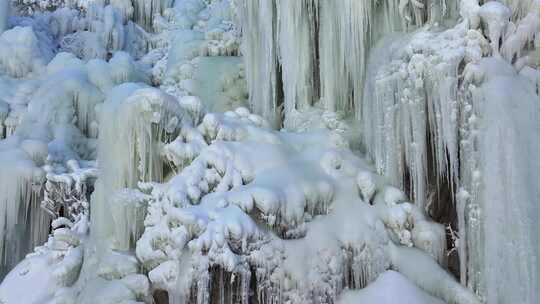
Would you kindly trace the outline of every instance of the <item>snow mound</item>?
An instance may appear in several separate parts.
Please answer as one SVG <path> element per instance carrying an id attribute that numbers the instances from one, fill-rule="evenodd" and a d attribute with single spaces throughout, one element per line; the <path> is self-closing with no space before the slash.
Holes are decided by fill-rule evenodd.
<path id="1" fill-rule="evenodd" d="M 412 283 L 405 277 L 397 272 L 393 271 L 388 271 L 383 273 L 372 283 L 362 290 L 356 291 L 348 291 L 343 294 L 340 299 L 339 304 L 359 304 L 366 303 L 389 304 L 443 304 L 444 302 L 429 295 Z"/>

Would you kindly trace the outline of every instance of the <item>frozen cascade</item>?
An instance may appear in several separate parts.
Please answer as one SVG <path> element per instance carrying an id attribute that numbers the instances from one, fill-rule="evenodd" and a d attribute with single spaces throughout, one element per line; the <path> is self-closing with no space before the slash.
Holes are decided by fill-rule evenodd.
<path id="1" fill-rule="evenodd" d="M 461 63 L 479 59 L 487 50 L 485 39 L 480 35 L 472 32 L 466 37 L 461 36 L 467 31 L 463 26 L 448 31 L 441 35 L 436 33 L 424 32 L 414 35 L 411 40 L 390 38 L 391 43 L 384 43 L 375 51 L 378 55 L 370 64 L 371 69 L 366 85 L 367 90 L 363 106 L 363 124 L 366 129 L 375 125 L 374 132 L 364 132 L 364 139 L 368 150 L 374 159 L 377 170 L 388 176 L 394 184 L 411 189 L 412 195 L 422 207 L 429 203 L 424 200 L 428 197 L 428 162 L 429 153 L 433 154 L 433 166 L 436 178 L 440 180 L 448 176 L 450 184 L 455 184 L 458 177 L 458 101 L 457 90 L 459 82 L 459 70 Z M 409 185 L 403 185 L 405 174 L 410 174 Z M 381 67 L 382 61 L 391 63 Z M 462 47 L 460 43 L 467 44 L 468 48 Z M 432 45 L 427 45 L 425 41 L 430 41 Z M 408 45 L 404 52 L 403 45 Z"/>
<path id="2" fill-rule="evenodd" d="M 313 0 L 291 1 L 283 0 L 285 1 L 278 1 L 278 27 L 279 55 L 282 73 L 283 93 L 283 109 L 278 109 L 284 113 L 289 113 L 295 109 L 301 109 L 305 108 L 313 103 L 317 96 L 317 84 L 315 80 L 317 61 L 317 48 L 316 41 L 318 38 L 315 26 L 318 18 L 318 2 Z M 291 28 L 296 29 L 291 32 Z"/>
<path id="3" fill-rule="evenodd" d="M 123 53 L 119 53 L 108 62 L 94 60 L 85 65 L 73 56 L 65 53 L 60 53 L 45 67 L 40 72 L 48 77 L 39 80 L 35 95 L 30 96 L 19 123 L 13 134 L 0 143 L 0 159 L 5 160 L 0 178 L 2 186 L 9 187 L 0 194 L 0 202 L 4 233 L 1 244 L 2 272 L 9 270 L 35 246 L 45 241 L 49 232 L 50 218 L 41 206 L 54 216 L 59 216 L 61 205 L 86 199 L 82 187 L 86 187 L 86 182 L 91 183 L 90 172 L 92 165 L 86 166 L 84 161 L 95 157 L 95 139 L 98 116 L 95 109 L 103 102 L 103 92 L 105 88 L 96 76 L 109 79 L 108 85 L 125 81 L 143 79 L 137 73 L 130 60 L 124 61 Z M 10 108 L 18 103 L 21 96 L 7 94 Z M 75 173 L 73 177 L 61 175 L 68 172 Z M 78 198 L 71 197 L 75 192 Z M 58 201 L 52 202 L 53 196 Z M 26 235 L 21 238 L 16 235 Z M 72 192 L 67 189 L 76 190 Z"/>
<path id="4" fill-rule="evenodd" d="M 26 156 L 23 150 L 6 151 L 0 148 L 0 158 L 11 163 L 3 166 L 0 176 L 2 183 L 2 188 L 0 200 L 0 276 L 4 275 L 19 262 L 24 255 L 45 240 L 47 236 L 49 219 L 44 212 L 40 212 L 40 202 L 41 194 L 40 185 L 44 176 L 42 171 L 35 167 L 33 161 Z"/>
<path id="5" fill-rule="evenodd" d="M 489 303 L 505 303 L 514 301 L 529 303 L 535 298 L 535 283 L 539 274 L 535 259 L 538 255 L 538 249 L 528 237 L 535 229 L 521 210 L 534 214 L 532 199 L 509 197 L 505 191 L 531 197 L 535 187 L 512 190 L 515 184 L 507 179 L 507 167 L 496 167 L 500 162 L 490 157 L 490 153 L 505 153 L 503 157 L 512 163 L 518 160 L 509 156 L 514 153 L 501 148 L 493 149 L 496 143 L 483 144 L 493 128 L 499 128 L 503 122 L 491 120 L 489 115 L 497 100 L 503 108 L 508 100 L 522 100 L 528 103 L 527 117 L 536 114 L 536 79 L 530 91 L 525 77 L 519 79 L 511 67 L 492 61 L 480 63 L 482 57 L 498 54 L 500 48 L 509 61 L 534 48 L 530 43 L 536 30 L 537 11 L 533 10 L 512 29 L 509 20 L 513 14 L 499 3 L 489 2 L 477 9 L 478 19 L 486 24 L 491 42 L 475 27 L 474 16 L 469 17 L 466 23 L 441 33 L 421 32 L 400 41 L 383 42 L 369 69 L 378 72 L 369 76 L 364 121 L 365 128 L 375 125 L 381 133 L 369 132 L 366 146 L 372 150 L 377 168 L 403 187 L 409 187 L 418 202 L 427 197 L 429 192 L 428 173 L 433 167 L 437 181 L 449 179 L 456 197 L 460 236 L 461 280 L 487 299 Z M 525 95 L 518 98 L 511 96 L 489 97 L 492 91 L 481 89 L 486 78 L 493 73 L 507 75 L 517 84 L 511 90 Z M 512 201 L 522 223 L 512 236 L 493 228 L 510 219 L 500 219 L 501 213 L 507 215 L 509 211 L 493 211 L 494 203 L 501 197 L 508 197 L 504 202 Z M 506 279 L 499 281 L 496 274 L 486 275 L 502 259 L 507 259 L 505 273 L 528 283 L 519 290 L 509 287 Z M 523 264 L 512 264 L 515 260 L 509 248 L 501 249 L 500 254 L 493 253 L 498 244 L 504 244 L 513 239 L 520 251 L 529 253 Z M 509 130 L 521 129 L 536 135 L 539 131 L 537 124 L 525 123 L 519 127 L 511 123 L 502 128 Z M 515 68 L 522 69 L 524 63 L 536 67 L 532 58 L 524 57 Z M 525 149 L 536 149 L 533 142 L 514 144 Z M 520 176 L 529 174 L 527 170 L 515 169 L 514 173 Z M 507 117 L 512 120 L 525 114 L 512 112 Z M 409 185 L 402 185 L 404 174 L 410 174 Z M 496 199 L 493 194 L 504 188 L 505 194 Z M 496 183 L 499 190 L 487 190 Z M 490 100 L 488 110 L 484 100 Z M 520 137 L 507 135 L 512 139 Z M 383 61 L 390 63 L 380 66 Z M 427 207 L 433 202 L 426 201 Z M 536 160 L 531 160 L 532 168 Z M 486 264 L 493 259 L 493 264 Z"/>
<path id="6" fill-rule="evenodd" d="M 251 103 L 255 112 L 276 123 L 280 123 L 279 115 L 287 116 L 295 109 L 302 109 L 321 100 L 321 106 L 332 111 L 354 111 L 357 115 L 361 114 L 362 93 L 368 54 L 374 42 L 385 34 L 430 22 L 435 23 L 455 14 L 458 5 L 444 1 L 429 1 L 421 6 L 416 6 L 414 1 L 402 1 L 398 4 L 394 1 L 326 1 L 308 0 L 298 1 L 240 1 L 241 26 L 244 30 L 244 49 Z M 264 64 L 254 64 L 255 59 L 265 58 Z"/>
<path id="7" fill-rule="evenodd" d="M 479 229 L 473 205 L 468 205 L 468 191 L 459 190 L 459 185 L 467 185 L 468 176 L 473 176 L 474 186 L 487 181 L 479 180 L 478 172 L 465 157 L 461 139 L 469 136 L 461 131 L 471 123 L 459 116 L 471 106 L 463 103 L 463 94 L 468 94 L 466 89 L 462 92 L 460 84 L 481 83 L 485 72 L 476 65 L 483 56 L 497 55 L 502 47 L 503 56 L 510 61 L 517 59 L 516 68 L 537 86 L 538 80 L 535 35 L 538 31 L 537 1 L 503 1 L 509 8 L 498 2 L 487 2 L 481 6 L 477 1 L 461 1 L 461 12 L 466 21 L 447 31 L 435 27 L 401 39 L 391 38 L 373 53 L 379 57 L 374 58 L 368 73 L 366 95 L 358 97 L 346 92 L 362 92 L 364 84 L 363 77 L 367 55 L 375 40 L 391 30 L 382 31 L 371 40 L 339 39 L 341 32 L 349 31 L 345 37 L 357 37 L 357 33 L 368 33 L 369 24 L 378 8 L 367 3 L 355 3 L 358 7 L 354 9 L 343 9 L 348 1 L 334 2 L 328 1 L 318 5 L 317 13 L 321 21 L 313 31 L 319 31 L 320 61 L 320 92 L 323 103 L 338 102 L 330 109 L 343 110 L 354 107 L 364 127 L 364 144 L 374 159 L 377 170 L 390 178 L 393 184 L 409 189 L 418 204 L 429 209 L 434 202 L 427 197 L 442 183 L 447 183 L 456 199 L 462 242 L 460 247 L 462 279 L 465 283 L 468 272 L 472 282 L 480 270 L 475 262 L 486 259 L 481 242 L 483 229 Z M 283 38 L 272 41 L 276 37 L 280 38 L 279 23 L 287 20 L 278 16 L 277 22 L 264 21 L 255 25 L 266 29 L 267 48 L 251 48 L 254 36 L 244 35 L 247 52 L 261 52 L 275 70 L 266 73 L 266 82 L 248 80 L 249 88 L 268 84 L 275 89 L 270 93 L 279 112 L 279 98 L 279 72 L 283 74 L 283 97 L 284 109 L 296 109 L 296 96 L 291 96 L 289 87 L 295 87 L 286 73 L 302 76 L 296 78 L 301 86 L 312 67 L 306 64 L 296 66 L 298 70 L 280 71 L 280 65 L 297 51 L 290 51 L 285 55 L 278 53 L 291 48 Z M 408 22 L 421 24 L 430 19 L 418 12 L 422 7 L 408 1 L 401 1 L 399 8 L 380 10 L 387 13 L 399 10 L 399 16 L 381 19 L 394 21 L 389 30 L 403 26 L 401 18 Z M 440 21 L 445 15 L 456 17 L 457 7 L 440 2 L 428 7 L 441 9 L 443 14 L 431 11 L 433 18 Z M 296 26 L 299 33 L 304 33 L 303 24 L 313 24 L 307 14 L 297 14 L 296 22 L 289 22 L 288 28 Z M 265 14 L 270 20 L 283 3 L 276 1 L 274 7 L 264 7 L 252 14 Z M 326 99 L 325 91 L 337 92 L 342 97 Z M 325 53 L 325 29 L 330 35 L 329 51 Z M 346 55 L 326 55 L 341 49 Z M 328 25 L 333 13 L 339 22 Z M 467 239 L 467 225 L 472 225 L 472 234 Z M 472 286 L 477 292 L 482 293 L 480 286 Z M 484 24 L 485 32 L 479 29 L 480 22 Z M 295 62 L 310 62 L 299 57 Z M 364 18 L 355 15 L 366 11 Z M 304 45 L 296 48 L 314 49 Z M 484 154 L 482 150 L 469 155 Z M 344 87 L 337 88 L 331 81 Z M 313 52 L 302 51 L 304 56 Z M 476 196 L 474 200 L 478 203 L 481 199 Z M 535 131 L 534 126 L 528 126 L 531 131 Z M 325 65 L 325 60 L 334 61 Z M 324 76 L 329 77 L 330 81 L 325 81 Z M 268 116 L 255 108 L 256 112 Z M 340 63 L 347 63 L 344 69 Z"/>
<path id="8" fill-rule="evenodd" d="M 96 185 L 96 190 L 92 199 L 93 212 L 92 221 L 92 234 L 96 239 L 109 237 L 117 231 L 112 225 L 125 226 L 123 217 L 114 217 L 121 222 L 116 222 L 111 219 L 109 200 L 116 191 L 126 188 L 135 188 L 139 182 L 161 181 L 163 177 L 163 164 L 160 151 L 160 142 L 170 136 L 174 136 L 176 129 L 189 122 L 189 118 L 179 106 L 175 99 L 159 90 L 140 84 L 127 83 L 112 89 L 102 107 L 102 112 L 100 117 L 99 146 L 98 160 L 103 169 Z M 129 240 L 126 248 L 126 239 L 115 237 L 114 242 L 118 243 L 118 249 L 129 249 Z"/>
<path id="9" fill-rule="evenodd" d="M 324 107 L 329 110 L 336 111 L 351 111 L 356 115 L 361 114 L 361 104 L 367 56 L 373 42 L 377 40 L 383 34 L 399 30 L 405 26 L 400 15 L 397 1 L 367 1 L 361 2 L 349 0 L 345 1 L 320 1 L 320 29 L 319 42 L 321 66 L 320 70 L 321 98 Z"/>
<path id="10" fill-rule="evenodd" d="M 0 208 L 2 272 L 12 269 L 0 286 L 0 303 L 275 303 L 331 303 L 342 301 L 343 292 L 368 287 L 375 294 L 391 269 L 404 277 L 399 286 L 416 285 L 413 297 L 451 303 L 533 303 L 538 297 L 539 257 L 534 216 L 540 212 L 533 200 L 538 196 L 534 183 L 540 164 L 536 158 L 538 122 L 540 1 L 414 0 L 391 1 L 247 0 L 92 0 L 14 1 L 14 15 L 0 41 L 0 108 L 0 178 Z M 460 282 L 446 271 L 452 252 L 459 252 Z M 353 152 L 360 140 L 373 165 Z M 437 218 L 449 228 L 429 218 L 438 212 L 450 218 Z M 35 246 L 44 242 L 15 267 L 18 261 Z M 22 285 L 33 290 L 18 297 Z M 273 130 L 272 126 L 286 126 L 289 130 Z M 243 108 L 249 92 L 249 109 Z"/>
<path id="11" fill-rule="evenodd" d="M 238 4 L 240 8 L 241 26 L 243 30 L 245 65 L 250 68 L 246 70 L 246 74 L 248 85 L 250 105 L 254 112 L 262 115 L 271 122 L 278 123 L 280 115 L 278 106 L 278 94 L 276 90 L 278 78 L 278 66 L 277 57 L 278 51 L 275 41 L 277 34 L 277 16 L 276 5 L 275 1 L 253 0 L 255 1 L 242 1 Z"/>
<path id="12" fill-rule="evenodd" d="M 473 196 L 468 198 L 468 208 L 467 229 L 473 239 L 467 241 L 470 248 L 469 274 L 472 287 L 479 289 L 485 296 L 488 303 L 507 303 L 511 302 L 534 303 L 539 296 L 538 289 L 540 274 L 540 267 L 538 260 L 540 248 L 535 240 L 539 228 L 534 224 L 534 216 L 539 210 L 535 200 L 538 194 L 538 188 L 531 184 L 538 171 L 539 161 L 533 152 L 538 149 L 538 141 L 530 141 L 529 136 L 540 130 L 538 123 L 539 107 L 539 98 L 533 85 L 516 73 L 508 63 L 491 58 L 482 60 L 479 64 L 486 76 L 483 82 L 476 87 L 472 88 L 467 100 L 474 107 L 468 117 L 470 123 L 467 127 L 469 133 L 479 128 L 482 136 L 474 135 L 463 143 L 463 150 L 474 155 L 476 163 L 463 163 L 464 170 L 470 170 L 472 176 L 465 180 L 464 186 Z M 513 89 L 500 91 L 503 83 Z M 476 122 L 475 116 L 482 117 L 483 123 Z M 475 243 L 474 239 L 482 239 L 482 243 Z M 526 159 L 517 155 L 529 155 Z M 506 266 L 501 269 L 501 262 Z M 504 278 L 499 275 L 504 272 Z"/>

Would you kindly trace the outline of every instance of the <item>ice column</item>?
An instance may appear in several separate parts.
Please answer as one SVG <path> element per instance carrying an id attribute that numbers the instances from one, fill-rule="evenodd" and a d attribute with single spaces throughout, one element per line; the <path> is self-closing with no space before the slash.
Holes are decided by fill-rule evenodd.
<path id="1" fill-rule="evenodd" d="M 244 0 L 239 5 L 240 13 L 242 22 L 241 25 L 244 40 L 242 49 L 245 58 L 246 72 L 248 84 L 249 98 L 251 107 L 254 112 L 263 116 L 272 122 L 277 123 L 277 118 L 279 113 L 276 88 L 277 84 L 277 72 L 278 66 L 277 57 L 276 34 L 277 30 L 276 17 L 276 8 L 275 1 L 263 0 Z"/>
<path id="2" fill-rule="evenodd" d="M 284 96 L 284 107 L 285 115 L 294 109 L 303 108 L 312 104 L 317 94 L 316 82 L 315 78 L 317 65 L 317 33 L 316 31 L 318 2 L 314 0 L 303 0 L 299 1 L 281 0 L 278 3 L 279 37 L 279 56 L 282 68 L 282 73 Z"/>
<path id="3" fill-rule="evenodd" d="M 91 221 L 92 235 L 97 238 L 110 238 L 116 230 L 121 231 L 130 230 L 122 223 L 115 223 L 111 217 L 111 212 L 112 197 L 115 192 L 125 188 L 136 188 L 139 182 L 150 181 L 161 181 L 163 177 L 163 166 L 160 143 L 174 133 L 181 123 L 185 123 L 188 119 L 174 98 L 157 89 L 134 83 L 127 83 L 114 88 L 104 103 L 100 118 L 100 130 L 98 160 L 101 170 L 92 199 Z M 114 240 L 119 244 L 125 244 L 130 242 L 124 240 Z M 123 226 L 115 229 L 114 225 Z M 125 205 L 131 209 L 132 204 Z M 138 213 L 132 210 L 128 212 Z"/>

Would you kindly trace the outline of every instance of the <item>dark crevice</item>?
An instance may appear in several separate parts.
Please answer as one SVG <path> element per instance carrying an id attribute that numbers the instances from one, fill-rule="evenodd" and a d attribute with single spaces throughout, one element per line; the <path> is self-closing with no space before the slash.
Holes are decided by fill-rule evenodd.
<path id="1" fill-rule="evenodd" d="M 283 78 L 282 65 L 279 63 L 277 64 L 276 79 L 276 125 L 280 128 L 284 127 L 283 126 L 284 121 L 285 117 L 284 104 L 284 99 Z"/>
<path id="2" fill-rule="evenodd" d="M 426 210 L 428 214 L 434 221 L 452 229 L 454 231 L 458 231 L 458 222 L 456 204 L 454 197 L 454 193 L 457 188 L 455 182 L 448 169 L 444 177 L 439 177 L 438 173 L 442 169 L 437 167 L 435 156 L 433 140 L 430 131 L 427 129 L 427 177 L 428 203 L 429 208 Z M 454 246 L 450 232 L 447 228 L 446 230 L 447 252 L 451 252 L 447 259 L 447 263 L 448 269 L 455 277 L 459 279 L 460 269 L 459 257 L 456 250 L 452 250 Z M 450 158 L 446 152 L 446 163 L 450 165 Z"/>

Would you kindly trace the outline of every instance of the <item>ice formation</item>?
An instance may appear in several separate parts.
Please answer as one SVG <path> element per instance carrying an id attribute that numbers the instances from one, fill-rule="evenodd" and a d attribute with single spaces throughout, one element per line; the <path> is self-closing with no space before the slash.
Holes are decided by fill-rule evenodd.
<path id="1" fill-rule="evenodd" d="M 173 303 L 385 303 L 396 298 L 413 303 L 479 304 L 534 303 L 540 296 L 540 229 L 534 223 L 539 212 L 538 199 L 540 112 L 540 0 L 325 0 L 0 0 L 0 279 L 0 303 Z"/>
<path id="2" fill-rule="evenodd" d="M 443 302 L 426 294 L 420 289 L 406 280 L 407 279 L 398 273 L 393 271 L 389 271 L 382 274 L 373 284 L 362 290 L 356 291 L 351 291 L 344 294 L 340 300 L 340 304 L 372 303 L 387 304 L 393 304 L 398 297 L 402 303 L 433 304 L 439 304 Z"/>
<path id="3" fill-rule="evenodd" d="M 46 240 L 49 225 L 47 213 L 40 211 L 40 202 L 53 216 L 58 216 L 75 202 L 85 202 L 89 193 L 86 189 L 93 186 L 92 179 L 96 174 L 91 171 L 95 167 L 96 147 L 97 125 L 97 109 L 103 101 L 105 91 L 109 90 L 109 86 L 127 81 L 143 81 L 145 77 L 135 66 L 130 57 L 123 53 L 117 53 L 108 63 L 98 58 L 85 63 L 73 55 L 59 52 L 51 61 L 32 66 L 31 72 L 37 78 L 22 81 L 14 86 L 9 84 L 16 81 L 5 75 L 5 102 L 8 106 L 7 117 L 4 121 L 5 133 L 9 137 L 0 143 L 0 158 L 6 161 L 2 170 L 2 186 L 6 187 L 1 196 L 3 237 L 1 242 L 2 272 L 10 268 L 33 247 Z M 34 43 L 21 45 L 28 57 L 24 63 L 28 64 L 35 60 L 28 51 L 36 49 Z M 33 32 L 30 27 L 18 27 L 23 32 L 17 37 L 23 40 L 27 32 L 32 38 Z M 6 36 L 11 29 L 5 32 L 2 37 Z M 26 65 L 20 64 L 19 69 Z M 26 235 L 21 238 L 18 234 Z"/>

